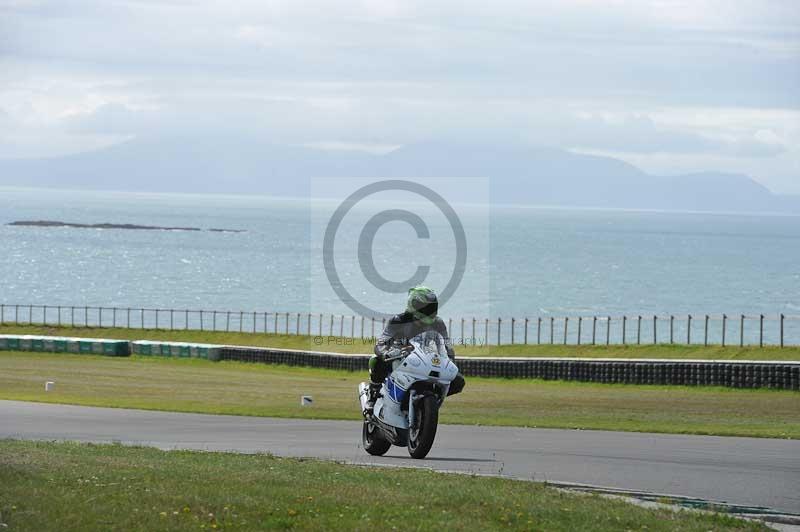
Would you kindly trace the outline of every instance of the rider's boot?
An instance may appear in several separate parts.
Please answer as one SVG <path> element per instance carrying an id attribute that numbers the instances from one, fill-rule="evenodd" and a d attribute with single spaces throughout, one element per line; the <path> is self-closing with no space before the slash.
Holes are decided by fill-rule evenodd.
<path id="1" fill-rule="evenodd" d="M 369 382 L 369 395 L 368 400 L 366 406 L 366 413 L 372 414 L 375 402 L 379 396 L 380 388 L 381 390 L 382 385 L 381 383 L 377 383 Z"/>

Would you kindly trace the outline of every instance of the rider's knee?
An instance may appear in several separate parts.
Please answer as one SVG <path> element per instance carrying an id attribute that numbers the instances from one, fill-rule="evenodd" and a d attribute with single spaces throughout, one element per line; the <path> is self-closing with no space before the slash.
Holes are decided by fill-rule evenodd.
<path id="1" fill-rule="evenodd" d="M 385 363 L 378 356 L 374 355 L 370 357 L 368 365 L 369 370 L 370 380 L 374 383 L 382 383 L 388 374 L 387 368 Z"/>
<path id="2" fill-rule="evenodd" d="M 463 376 L 459 373 L 456 378 L 451 381 L 447 396 L 453 395 L 461 392 L 465 385 L 465 380 Z"/>

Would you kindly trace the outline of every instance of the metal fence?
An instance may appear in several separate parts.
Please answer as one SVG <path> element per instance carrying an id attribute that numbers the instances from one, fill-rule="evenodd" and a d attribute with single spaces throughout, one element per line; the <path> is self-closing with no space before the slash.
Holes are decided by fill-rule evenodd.
<path id="1" fill-rule="evenodd" d="M 687 315 L 664 315 L 497 318 L 445 318 L 453 343 L 461 345 L 540 344 L 585 345 L 662 344 L 743 346 L 748 345 L 800 345 L 800 315 L 691 314 Z M 386 319 L 349 315 L 318 313 L 135 308 L 113 307 L 0 304 L 0 323 L 8 325 L 41 325 L 83 327 L 118 327 L 148 329 L 216 331 L 318 336 L 355 339 L 372 339 L 384 329 Z"/>

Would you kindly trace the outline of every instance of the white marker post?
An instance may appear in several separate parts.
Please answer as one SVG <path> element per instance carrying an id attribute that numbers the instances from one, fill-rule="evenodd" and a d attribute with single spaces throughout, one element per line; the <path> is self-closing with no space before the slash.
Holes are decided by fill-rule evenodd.
<path id="1" fill-rule="evenodd" d="M 300 405 L 303 406 L 311 406 L 313 402 L 313 397 L 311 396 L 303 395 L 302 397 L 301 395 Z"/>
<path id="2" fill-rule="evenodd" d="M 52 381 L 46 381 L 45 386 L 45 390 L 46 392 L 50 392 L 53 391 L 55 383 Z"/>

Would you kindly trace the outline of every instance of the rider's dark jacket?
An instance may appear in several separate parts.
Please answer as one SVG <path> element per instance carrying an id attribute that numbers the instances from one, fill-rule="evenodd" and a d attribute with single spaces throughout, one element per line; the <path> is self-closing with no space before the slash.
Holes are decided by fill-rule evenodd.
<path id="1" fill-rule="evenodd" d="M 429 325 L 415 319 L 412 314 L 408 312 L 396 315 L 389 320 L 383 332 L 377 340 L 374 351 L 379 357 L 383 357 L 391 346 L 393 341 L 398 340 L 404 344 L 419 334 L 426 331 L 433 330 L 441 334 L 445 341 L 448 355 L 454 360 L 455 356 L 445 323 L 440 317 L 436 317 L 434 322 Z"/>

